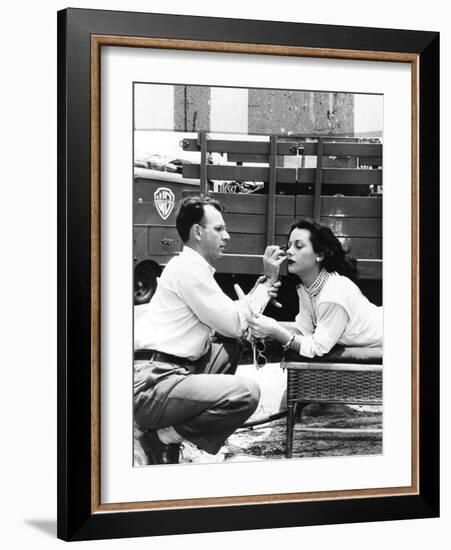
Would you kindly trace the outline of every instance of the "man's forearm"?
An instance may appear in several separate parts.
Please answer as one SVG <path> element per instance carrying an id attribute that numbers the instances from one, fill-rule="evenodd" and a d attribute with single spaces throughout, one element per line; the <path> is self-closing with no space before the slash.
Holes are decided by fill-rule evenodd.
<path id="1" fill-rule="evenodd" d="M 250 311 L 250 315 L 257 315 L 263 312 L 270 299 L 269 291 L 273 285 L 267 285 L 265 281 L 265 283 L 260 283 L 254 288 L 252 292 L 247 295 L 244 299 L 249 306 Z"/>

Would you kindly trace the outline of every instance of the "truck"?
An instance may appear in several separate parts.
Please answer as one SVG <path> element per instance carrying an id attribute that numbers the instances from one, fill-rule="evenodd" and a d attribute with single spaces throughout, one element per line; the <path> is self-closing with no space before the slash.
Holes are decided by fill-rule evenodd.
<path id="1" fill-rule="evenodd" d="M 224 207 L 224 217 L 231 237 L 225 254 L 217 266 L 217 278 L 226 293 L 233 295 L 233 282 L 240 282 L 246 287 L 262 270 L 261 256 L 268 244 L 285 245 L 291 222 L 297 218 L 306 217 L 328 225 L 339 239 L 347 253 L 356 261 L 361 289 L 377 304 L 382 301 L 382 144 L 380 139 L 359 139 L 351 136 L 285 135 L 268 135 L 254 139 L 250 136 L 217 139 L 205 132 L 199 132 L 196 138 L 183 139 L 180 143 L 181 151 L 199 152 L 199 162 L 185 162 L 179 159 L 171 163 L 171 171 L 136 166 L 134 176 L 134 298 L 136 305 L 149 301 L 155 291 L 158 278 L 168 261 L 181 251 L 183 245 L 175 227 L 176 206 L 179 200 L 188 195 L 208 195 L 217 199 Z M 212 162 L 212 153 L 219 157 L 220 161 Z M 289 318 L 292 311 L 281 314 Z"/>

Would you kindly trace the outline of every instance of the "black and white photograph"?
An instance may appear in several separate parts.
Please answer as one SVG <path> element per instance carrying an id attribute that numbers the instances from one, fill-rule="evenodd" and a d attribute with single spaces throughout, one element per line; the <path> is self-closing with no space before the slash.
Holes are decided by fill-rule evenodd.
<path id="1" fill-rule="evenodd" d="M 382 268 L 384 97 L 381 93 L 356 93 L 352 91 L 225 87 L 148 81 L 133 83 L 133 268 L 134 288 L 130 302 L 133 309 L 133 465 L 137 468 L 153 465 L 201 464 L 379 455 L 383 453 L 383 293 Z"/>

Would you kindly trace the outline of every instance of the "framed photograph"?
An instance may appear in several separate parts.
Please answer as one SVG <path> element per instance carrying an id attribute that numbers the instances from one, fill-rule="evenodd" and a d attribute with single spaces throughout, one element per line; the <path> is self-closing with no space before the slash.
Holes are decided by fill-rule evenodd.
<path id="1" fill-rule="evenodd" d="M 439 442 L 438 253 L 439 34 L 430 32 L 76 9 L 58 12 L 58 240 L 59 244 L 58 489 L 58 538 L 79 540 L 435 517 L 439 515 Z"/>

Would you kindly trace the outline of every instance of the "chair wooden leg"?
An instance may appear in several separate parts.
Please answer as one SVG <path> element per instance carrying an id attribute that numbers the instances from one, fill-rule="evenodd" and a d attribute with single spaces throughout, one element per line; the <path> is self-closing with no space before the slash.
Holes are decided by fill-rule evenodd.
<path id="1" fill-rule="evenodd" d="M 286 458 L 292 458 L 293 437 L 293 433 L 295 420 L 295 412 L 296 404 L 297 403 L 293 402 L 288 404 L 287 409 L 287 414 L 286 437 Z"/>

